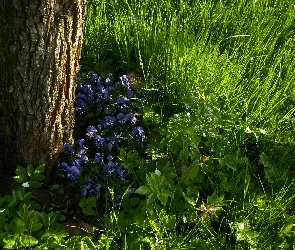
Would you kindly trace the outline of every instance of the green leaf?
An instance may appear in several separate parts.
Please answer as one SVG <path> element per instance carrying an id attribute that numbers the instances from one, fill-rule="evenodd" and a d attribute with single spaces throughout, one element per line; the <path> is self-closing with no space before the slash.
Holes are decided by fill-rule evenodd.
<path id="1" fill-rule="evenodd" d="M 293 221 L 289 222 L 282 227 L 280 231 L 280 237 L 288 236 L 291 231 L 293 227 L 293 222 L 291 222 Z"/>
<path id="2" fill-rule="evenodd" d="M 41 181 L 45 179 L 47 177 L 43 176 L 45 175 L 39 174 L 38 173 L 33 175 L 32 174 L 31 179 L 37 181 Z"/>
<path id="3" fill-rule="evenodd" d="M 97 200 L 96 199 L 95 197 L 89 197 L 87 200 L 87 204 L 91 207 L 95 207 L 96 205 Z"/>
<path id="4" fill-rule="evenodd" d="M 159 195 L 157 196 L 160 201 L 161 201 L 162 205 L 164 205 L 164 207 L 167 203 L 168 199 L 168 195 L 165 193 L 162 192 L 157 194 Z"/>
<path id="5" fill-rule="evenodd" d="M 130 206 L 135 206 L 140 202 L 140 198 L 136 197 L 132 197 L 131 199 L 130 197 Z"/>
<path id="6" fill-rule="evenodd" d="M 229 155 L 225 155 L 224 158 L 225 164 L 230 168 L 234 170 L 236 170 L 237 164 L 237 159 L 236 155 L 232 155 L 228 154 Z"/>
<path id="7" fill-rule="evenodd" d="M 13 177 L 15 181 L 21 184 L 26 182 L 26 176 L 25 175 L 23 176 L 15 176 Z"/>
<path id="8" fill-rule="evenodd" d="M 85 215 L 95 215 L 95 211 L 89 206 L 87 206 L 82 209 L 82 210 Z"/>
<path id="9" fill-rule="evenodd" d="M 16 171 L 15 170 L 16 175 L 21 176 L 26 176 L 26 172 L 25 168 L 21 167 L 22 166 L 17 166 Z"/>
<path id="10" fill-rule="evenodd" d="M 30 178 L 34 173 L 34 169 L 32 165 L 30 164 L 28 164 L 27 167 L 27 173 Z"/>
<path id="11" fill-rule="evenodd" d="M 13 220 L 17 226 L 18 227 L 22 227 L 26 225 L 25 221 L 23 219 L 19 218 L 14 218 Z"/>
<path id="12" fill-rule="evenodd" d="M 30 187 L 37 188 L 42 187 L 41 183 L 37 181 L 31 180 L 28 181 L 28 182 L 30 186 Z"/>
<path id="13" fill-rule="evenodd" d="M 79 205 L 81 208 L 85 208 L 83 207 L 87 206 L 87 201 L 86 197 L 82 197 L 80 200 Z"/>
<path id="14" fill-rule="evenodd" d="M 24 247 L 30 247 L 38 244 L 38 240 L 35 238 L 33 236 L 24 234 L 25 235 L 20 235 L 18 241 L 19 239 L 20 244 Z"/>
<path id="15" fill-rule="evenodd" d="M 157 194 L 156 193 L 152 193 L 148 196 L 147 200 L 147 204 L 150 204 L 154 202 L 157 197 Z"/>
<path id="16" fill-rule="evenodd" d="M 143 195 L 149 195 L 152 191 L 150 187 L 146 186 L 142 185 L 144 186 L 140 186 L 137 190 L 136 188 L 135 194 L 136 193 Z"/>
<path id="17" fill-rule="evenodd" d="M 265 168 L 272 168 L 273 166 L 271 162 L 270 163 L 270 159 L 263 151 L 260 155 L 260 157 L 261 161 Z"/>
<path id="18" fill-rule="evenodd" d="M 34 172 L 34 174 L 43 174 L 45 169 L 45 164 L 40 164 L 42 165 L 37 166 Z"/>
<path id="19" fill-rule="evenodd" d="M 192 180 L 196 179 L 196 178 L 198 174 L 199 167 L 199 163 L 196 161 L 186 169 L 183 174 L 179 183 L 180 186 L 182 183 L 189 184 L 190 180 Z"/>
<path id="20" fill-rule="evenodd" d="M 44 225 L 38 222 L 39 220 L 38 216 L 34 216 L 30 221 L 30 225 L 29 226 L 30 230 L 34 232 L 35 231 L 37 231 Z"/>

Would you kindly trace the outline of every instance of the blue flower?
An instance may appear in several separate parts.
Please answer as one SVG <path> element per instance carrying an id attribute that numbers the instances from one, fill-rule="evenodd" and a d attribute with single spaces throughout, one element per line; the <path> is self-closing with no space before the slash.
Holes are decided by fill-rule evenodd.
<path id="1" fill-rule="evenodd" d="M 86 132 L 85 137 L 88 139 L 94 139 L 97 135 L 96 133 L 99 131 L 93 126 L 89 126 L 86 128 Z"/>
<path id="2" fill-rule="evenodd" d="M 121 165 L 120 164 L 117 168 L 116 173 L 117 171 L 117 174 L 121 180 L 125 180 L 126 178 L 126 169 Z"/>
<path id="3" fill-rule="evenodd" d="M 120 77 L 121 83 L 123 86 L 129 89 L 130 87 L 130 77 L 126 75 L 124 75 Z"/>
<path id="4" fill-rule="evenodd" d="M 92 86 L 97 86 L 97 83 L 98 85 L 101 81 L 101 77 L 97 74 L 94 72 L 93 71 L 90 79 L 89 82 L 91 85 Z"/>
<path id="5" fill-rule="evenodd" d="M 122 196 L 120 195 L 116 195 L 114 198 L 114 203 L 118 203 L 122 200 Z"/>
<path id="6" fill-rule="evenodd" d="M 117 146 L 116 141 L 116 137 L 112 137 L 114 138 L 106 138 L 107 148 L 110 152 L 114 147 L 116 147 Z"/>
<path id="7" fill-rule="evenodd" d="M 101 123 L 102 126 L 105 130 L 105 128 L 114 126 L 116 123 L 116 118 L 114 117 L 109 116 L 105 116 L 105 118 Z"/>
<path id="8" fill-rule="evenodd" d="M 82 155 L 86 154 L 87 148 L 88 147 L 82 146 L 84 147 L 80 147 L 78 150 L 77 149 L 75 153 L 77 157 L 81 157 Z"/>
<path id="9" fill-rule="evenodd" d="M 108 85 L 109 85 L 113 83 L 113 78 L 112 77 L 108 77 L 107 79 L 106 77 L 105 84 Z"/>
<path id="10" fill-rule="evenodd" d="M 127 93 L 128 98 L 136 98 L 136 96 L 135 92 L 130 89 L 129 90 L 128 88 Z"/>
<path id="11" fill-rule="evenodd" d="M 138 128 L 134 128 L 134 129 L 131 133 L 131 134 L 134 138 L 135 136 L 136 138 L 139 142 L 145 142 L 146 140 L 146 138 L 145 133 L 142 127 L 136 127 Z"/>
<path id="12" fill-rule="evenodd" d="M 105 163 L 103 161 L 103 154 L 101 153 L 96 153 L 95 156 L 95 161 L 100 164 L 101 164 Z"/>
<path id="13" fill-rule="evenodd" d="M 99 150 L 102 150 L 104 146 L 105 139 L 99 135 L 96 135 L 94 139 L 93 138 L 93 143 L 95 147 Z"/>
<path id="14" fill-rule="evenodd" d="M 124 125 L 128 122 L 127 121 L 125 118 L 125 115 L 121 113 L 119 113 L 116 117 L 117 120 L 119 124 L 123 126 Z"/>
<path id="15" fill-rule="evenodd" d="M 130 105 L 130 104 L 129 100 L 125 97 L 124 96 L 120 96 L 117 100 L 117 104 L 119 109 L 122 111 L 124 111 L 128 109 Z"/>
<path id="16" fill-rule="evenodd" d="M 85 103 L 88 99 L 87 96 L 85 94 L 81 93 L 80 93 L 76 96 L 76 100 L 80 99 L 84 101 Z"/>
<path id="17" fill-rule="evenodd" d="M 84 146 L 85 140 L 86 139 L 78 139 L 76 142 L 77 146 L 78 144 L 80 149 L 81 148 L 86 147 Z"/>
<path id="18" fill-rule="evenodd" d="M 68 143 L 65 143 L 63 147 L 62 146 L 62 151 L 65 152 L 70 152 L 68 153 L 73 154 L 75 151 L 72 146 Z"/>
<path id="19" fill-rule="evenodd" d="M 88 160 L 88 159 L 87 155 L 83 154 L 83 156 L 82 154 L 78 160 L 80 166 L 81 164 L 82 166 L 87 164 Z"/>
<path id="20" fill-rule="evenodd" d="M 74 180 L 79 176 L 80 172 L 80 171 L 77 166 L 73 165 L 74 166 L 70 166 L 66 163 L 64 161 L 61 165 L 61 170 L 64 174 L 66 178 L 70 180 Z"/>
<path id="21" fill-rule="evenodd" d="M 115 174 L 116 172 L 116 165 L 111 161 L 108 162 L 108 163 L 104 165 L 103 170 L 107 176 L 110 176 Z"/>
<path id="22" fill-rule="evenodd" d="M 127 121 L 134 125 L 138 122 L 138 120 L 135 115 L 134 113 L 130 113 L 126 115 L 125 118 Z"/>
<path id="23" fill-rule="evenodd" d="M 85 112 L 86 108 L 86 103 L 81 99 L 76 99 L 74 103 L 74 108 L 76 116 L 77 115 L 81 115 Z"/>
<path id="24" fill-rule="evenodd" d="M 87 96 L 87 97 L 91 96 L 91 94 L 92 90 L 91 85 L 87 84 L 89 85 L 85 85 L 81 86 L 81 92 Z"/>
<path id="25" fill-rule="evenodd" d="M 91 196 L 95 196 L 97 200 L 98 198 L 99 200 L 100 194 L 100 187 L 95 184 L 94 184 L 92 179 L 88 178 L 86 181 L 86 185 L 84 185 L 80 186 L 80 187 L 82 191 L 82 196 L 87 196 L 87 194 Z"/>

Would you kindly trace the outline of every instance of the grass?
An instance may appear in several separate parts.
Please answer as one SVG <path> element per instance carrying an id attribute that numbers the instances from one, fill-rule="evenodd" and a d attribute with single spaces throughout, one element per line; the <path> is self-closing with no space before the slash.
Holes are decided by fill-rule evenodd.
<path id="1" fill-rule="evenodd" d="M 293 34 L 294 24 L 294 5 L 289 1 L 150 1 L 118 0 L 113 2 L 103 1 L 91 1 L 88 7 L 83 54 L 83 58 L 94 63 L 105 61 L 118 64 L 125 73 L 135 69 L 145 77 L 148 88 L 160 88 L 174 102 L 181 97 L 195 95 L 200 89 L 215 99 L 222 99 L 224 109 L 234 112 L 238 112 L 247 117 L 246 121 L 249 125 L 256 124 L 277 132 L 278 126 L 288 118 L 288 112 L 293 108 L 294 100 L 294 75 L 291 71 L 294 67 L 294 38 Z"/>
<path id="2" fill-rule="evenodd" d="M 288 174 L 294 173 L 294 126 L 291 121 L 294 117 L 294 89 L 295 48 L 294 34 L 295 22 L 293 17 L 295 13 L 294 3 L 290 0 L 276 1 L 253 1 L 237 0 L 227 1 L 199 0 L 195 1 L 183 0 L 176 1 L 134 0 L 97 1 L 93 0 L 88 5 L 84 45 L 82 53 L 82 63 L 91 67 L 102 63 L 116 65 L 121 73 L 136 71 L 145 78 L 145 93 L 155 111 L 166 121 L 176 113 L 183 111 L 183 99 L 188 98 L 193 99 L 197 106 L 202 106 L 205 113 L 210 113 L 208 121 L 212 119 L 211 104 L 220 112 L 229 116 L 232 121 L 230 125 L 221 119 L 220 124 L 221 137 L 212 134 L 211 151 L 205 153 L 219 159 L 238 150 L 250 161 L 240 169 L 230 173 L 219 174 L 218 183 L 224 188 L 218 187 L 219 192 L 224 193 L 233 206 L 228 209 L 229 217 L 234 221 L 247 224 L 244 231 L 235 224 L 228 228 L 228 221 L 219 221 L 219 231 L 214 228 L 212 235 L 207 234 L 207 249 L 220 249 L 214 239 L 220 242 L 226 239 L 221 236 L 225 231 L 232 231 L 228 238 L 233 243 L 222 249 L 270 249 L 288 247 L 294 239 L 292 235 L 282 237 L 284 230 L 294 222 L 294 218 L 281 224 L 279 217 L 294 206 L 294 196 L 290 190 L 294 190 L 292 178 L 287 178 Z M 262 158 L 265 151 L 273 161 L 269 170 Z M 199 228 L 199 241 L 194 244 L 204 245 L 204 235 Z M 202 189 L 212 192 L 212 187 L 204 182 L 200 184 Z M 180 151 L 175 150 L 174 158 L 181 158 Z M 214 180 L 214 173 L 209 171 L 208 178 Z M 259 130 L 267 132 L 263 138 L 259 135 Z M 164 129 L 157 125 L 154 130 Z M 228 140 L 231 144 L 223 143 L 222 140 Z M 211 144 L 209 135 L 206 144 Z M 211 130 L 206 125 L 203 129 Z M 184 138 L 181 143 L 187 143 Z M 173 163 L 178 164 L 179 159 Z M 195 128 L 197 133 L 201 131 Z"/>

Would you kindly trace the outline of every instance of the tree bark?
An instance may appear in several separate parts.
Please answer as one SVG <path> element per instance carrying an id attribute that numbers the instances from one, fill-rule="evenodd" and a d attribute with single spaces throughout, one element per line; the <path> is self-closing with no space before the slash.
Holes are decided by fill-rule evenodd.
<path id="1" fill-rule="evenodd" d="M 29 163 L 36 165 L 46 163 L 46 176 L 51 179 L 53 170 L 57 166 L 59 153 L 64 143 L 72 143 L 72 136 L 74 120 L 73 106 L 75 87 L 75 75 L 78 69 L 82 43 L 83 27 L 86 10 L 86 0 L 1 0 L 0 5 L 0 97 L 3 113 L 3 121 L 2 125 L 3 131 L 1 158 L 6 172 L 12 173 L 17 165 L 25 165 Z"/>

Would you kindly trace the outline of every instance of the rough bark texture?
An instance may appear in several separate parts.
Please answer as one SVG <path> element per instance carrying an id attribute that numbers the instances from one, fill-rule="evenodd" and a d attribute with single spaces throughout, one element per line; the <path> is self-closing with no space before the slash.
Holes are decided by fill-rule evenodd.
<path id="1" fill-rule="evenodd" d="M 3 132 L 1 157 L 6 171 L 13 172 L 17 164 L 25 165 L 29 162 L 36 165 L 46 163 L 46 174 L 50 178 L 53 170 L 57 165 L 59 153 L 64 143 L 72 141 L 73 123 L 74 119 L 73 104 L 75 85 L 75 74 L 78 69 L 82 42 L 83 26 L 86 8 L 86 0 L 1 0 L 0 5 L 0 89 L 0 99 L 3 111 Z"/>

